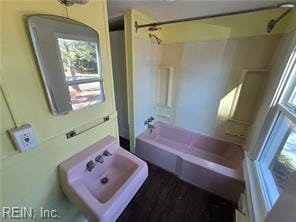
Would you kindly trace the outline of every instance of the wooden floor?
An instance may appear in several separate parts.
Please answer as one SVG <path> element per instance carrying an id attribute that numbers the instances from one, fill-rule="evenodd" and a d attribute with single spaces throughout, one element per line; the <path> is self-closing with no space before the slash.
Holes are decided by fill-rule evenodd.
<path id="1" fill-rule="evenodd" d="M 116 222 L 197 222 L 234 222 L 234 213 L 235 205 L 215 195 L 209 193 L 192 185 L 180 180 L 174 175 L 152 165 L 149 165 L 149 175 L 142 187 Z"/>
<path id="2" fill-rule="evenodd" d="M 126 139 L 122 137 L 119 137 L 120 145 L 121 147 L 128 151 L 130 151 L 130 149 L 129 140 Z"/>

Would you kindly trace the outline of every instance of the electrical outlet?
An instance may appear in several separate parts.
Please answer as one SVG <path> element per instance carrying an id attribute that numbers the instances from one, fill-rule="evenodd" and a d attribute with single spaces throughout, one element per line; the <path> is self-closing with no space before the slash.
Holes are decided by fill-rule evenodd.
<path id="1" fill-rule="evenodd" d="M 9 132 L 17 149 L 22 152 L 35 148 L 37 145 L 36 137 L 35 137 L 33 129 L 31 125 L 29 124 L 25 124 L 18 128 L 10 129 Z"/>

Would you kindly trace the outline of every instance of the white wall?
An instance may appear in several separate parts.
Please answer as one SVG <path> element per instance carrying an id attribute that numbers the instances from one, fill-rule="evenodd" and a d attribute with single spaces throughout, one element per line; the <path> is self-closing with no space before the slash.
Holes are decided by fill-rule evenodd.
<path id="1" fill-rule="evenodd" d="M 127 92 L 127 86 L 125 60 L 125 56 L 124 31 L 114 31 L 110 33 L 111 53 L 112 59 L 113 77 L 114 81 L 115 97 L 116 107 L 118 115 L 119 135 L 124 138 L 129 139 L 128 120 Z"/>
<path id="2" fill-rule="evenodd" d="M 188 43 L 184 44 L 181 60 L 180 68 L 179 87 L 176 106 L 176 113 L 175 124 L 181 127 L 211 135 L 214 134 L 216 126 L 217 112 L 221 93 L 224 91 L 225 85 L 224 81 L 227 80 L 222 72 L 222 63 L 227 41 L 212 41 L 210 42 L 204 42 Z"/>
<path id="3" fill-rule="evenodd" d="M 154 115 L 155 96 L 156 90 L 156 75 L 158 62 L 157 49 L 158 46 L 156 44 L 152 44 L 149 40 L 139 38 L 135 38 L 135 59 L 134 63 L 135 77 L 135 111 L 135 136 L 137 136 L 143 132 L 146 128 L 144 122 L 152 115 Z"/>
<path id="4" fill-rule="evenodd" d="M 268 69 L 272 56 L 281 36 L 275 35 L 273 36 L 250 37 L 215 41 L 208 41 L 187 43 L 169 44 L 164 44 L 159 48 L 160 60 L 160 65 L 173 66 L 174 68 L 173 99 L 172 108 L 166 110 L 162 109 L 163 113 L 174 117 L 172 123 L 178 126 L 237 143 L 243 143 L 243 138 L 232 136 L 225 133 L 229 127 L 229 123 L 231 107 L 234 100 L 235 91 L 239 84 L 243 69 Z M 256 111 L 250 114 L 255 116 Z M 262 93 L 264 90 L 264 85 L 262 85 Z M 250 112 L 245 114 L 249 116 Z"/>
<path id="5" fill-rule="evenodd" d="M 228 129 L 235 131 L 238 128 L 242 127 L 241 125 L 229 121 L 231 111 L 230 109 L 232 105 L 235 91 L 239 85 L 240 79 L 242 76 L 242 69 L 265 69 L 270 70 L 270 66 L 272 62 L 272 57 L 275 52 L 280 39 L 280 35 L 274 35 L 272 36 L 262 36 L 232 39 L 228 40 L 227 48 L 225 52 L 224 61 L 226 72 L 229 72 L 229 76 L 225 90 L 221 96 L 220 104 L 218 112 L 218 117 L 215 136 L 231 141 L 239 143 L 245 143 L 244 138 L 240 138 L 225 134 Z M 255 117 L 258 111 L 258 105 L 262 100 L 262 95 L 266 88 L 265 82 L 269 79 L 269 73 L 261 73 L 262 77 L 262 83 L 260 92 L 257 96 L 257 104 L 250 104 L 249 106 L 253 107 L 251 113 L 246 112 L 242 106 L 237 106 L 237 111 L 242 114 L 248 119 L 249 116 Z M 256 89 L 254 82 L 253 88 Z"/>

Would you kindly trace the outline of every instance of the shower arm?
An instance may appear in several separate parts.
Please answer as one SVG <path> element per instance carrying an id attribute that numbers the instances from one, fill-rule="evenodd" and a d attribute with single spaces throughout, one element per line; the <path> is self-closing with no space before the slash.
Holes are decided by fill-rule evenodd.
<path id="1" fill-rule="evenodd" d="M 277 18 L 275 19 L 271 19 L 267 25 L 267 32 L 270 33 L 273 29 L 275 25 L 289 13 L 293 10 L 291 9 L 292 8 L 288 9 L 282 14 Z"/>
<path id="2" fill-rule="evenodd" d="M 159 44 L 162 42 L 161 39 L 156 36 L 156 35 L 149 33 L 149 38 L 152 39 L 150 38 L 155 38 L 155 39 L 158 45 Z"/>

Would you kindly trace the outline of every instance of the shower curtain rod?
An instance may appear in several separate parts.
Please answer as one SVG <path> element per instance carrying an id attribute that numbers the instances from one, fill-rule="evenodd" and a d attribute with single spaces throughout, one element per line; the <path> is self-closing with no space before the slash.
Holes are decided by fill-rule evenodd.
<path id="1" fill-rule="evenodd" d="M 141 28 L 150 27 L 154 27 L 162 25 L 166 25 L 168 24 L 185 22 L 190 21 L 206 19 L 220 17 L 232 15 L 242 14 L 247 13 L 260 11 L 272 9 L 280 8 L 289 3 L 280 3 L 282 4 L 277 4 L 268 6 L 255 8 L 251 9 L 242 10 L 230 12 L 221 13 L 209 15 L 194 17 L 181 19 L 171 20 L 160 22 L 151 23 L 139 25 L 136 20 L 135 25 L 135 27 L 136 31 Z"/>

